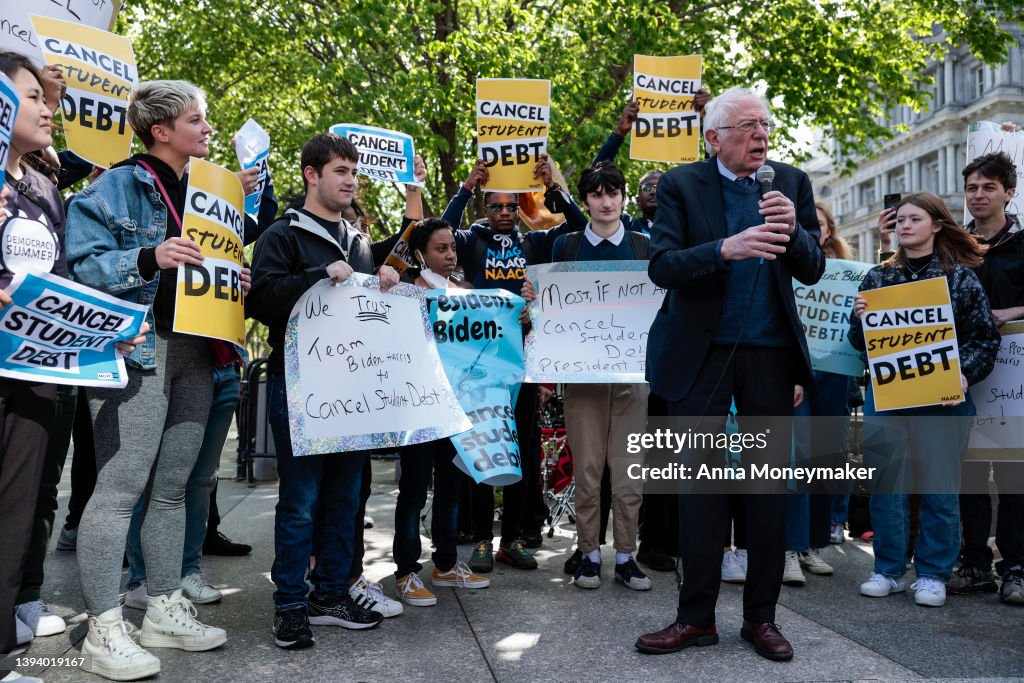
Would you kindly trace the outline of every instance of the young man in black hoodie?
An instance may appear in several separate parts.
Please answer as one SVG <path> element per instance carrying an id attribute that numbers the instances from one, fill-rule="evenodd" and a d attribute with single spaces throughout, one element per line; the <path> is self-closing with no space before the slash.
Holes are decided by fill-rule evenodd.
<path id="1" fill-rule="evenodd" d="M 534 176 L 541 179 L 545 187 L 545 205 L 553 213 L 564 213 L 567 219 L 566 223 L 548 230 L 519 232 L 519 194 L 486 190 L 484 195 L 486 215 L 465 230 L 455 230 L 455 238 L 458 262 L 464 269 L 465 280 L 478 289 L 501 288 L 519 295 L 529 264 L 550 262 L 552 245 L 557 237 L 582 228 L 587 219 L 563 189 L 554 180 L 550 163 L 546 155 L 542 155 L 534 170 Z M 527 570 L 538 568 L 537 562 L 525 548 L 541 546 L 540 528 L 548 513 L 540 492 L 540 433 L 537 418 L 539 384 L 522 384 L 515 408 L 515 415 L 524 478 L 515 485 L 504 487 L 501 535 L 497 560 L 515 568 Z M 476 546 L 469 565 L 475 572 L 490 572 L 493 568 L 493 493 L 487 485 L 477 485 L 473 492 L 474 542 Z M 488 172 L 482 161 L 478 161 L 464 185 L 452 199 L 441 218 L 454 227 L 461 225 L 464 212 L 477 186 L 487 186 Z"/>
<path id="2" fill-rule="evenodd" d="M 308 288 L 326 277 L 341 283 L 355 272 L 374 273 L 369 239 L 341 217 L 343 210 L 351 204 L 355 193 L 358 152 L 350 141 L 329 132 L 313 136 L 302 149 L 301 164 L 306 193 L 303 207 L 289 210 L 257 242 L 253 263 L 253 286 L 246 300 L 246 313 L 269 326 L 271 351 L 268 362 L 269 414 L 276 445 L 280 486 L 275 522 L 275 560 L 270 574 L 276 586 L 274 631 L 275 643 L 286 650 L 308 647 L 315 643 L 309 624 L 338 625 L 352 629 L 374 628 L 384 617 L 355 603 L 349 594 L 350 572 L 354 551 L 355 525 L 365 453 L 295 457 L 291 450 L 284 368 L 284 335 L 291 309 Z M 377 270 L 383 290 L 398 283 L 398 273 L 388 265 Z M 320 547 L 314 548 L 314 513 L 319 503 L 324 512 Z M 306 571 L 310 555 L 317 555 L 317 565 L 310 578 L 316 589 L 307 597 Z"/>
<path id="3" fill-rule="evenodd" d="M 1006 205 L 1015 195 L 1017 170 L 1012 160 L 1006 153 L 999 152 L 980 156 L 964 168 L 965 200 L 973 219 L 964 227 L 989 249 L 981 266 L 975 269 L 989 299 L 997 324 L 1024 318 L 1024 284 L 1019 276 L 1024 264 L 1024 233 L 1018 216 L 1005 213 Z M 948 586 L 951 593 L 995 592 L 997 588 L 992 571 L 993 552 L 987 543 L 992 519 L 991 497 L 986 493 L 990 463 L 969 461 L 964 464 L 962 486 L 968 492 L 960 495 L 961 518 L 964 535 L 959 568 L 955 570 Z M 994 480 L 999 490 L 999 506 L 995 542 L 1003 558 L 995 566 L 1002 580 L 1000 599 L 1007 604 L 1024 605 L 1024 463 L 1017 461 L 993 462 Z"/>

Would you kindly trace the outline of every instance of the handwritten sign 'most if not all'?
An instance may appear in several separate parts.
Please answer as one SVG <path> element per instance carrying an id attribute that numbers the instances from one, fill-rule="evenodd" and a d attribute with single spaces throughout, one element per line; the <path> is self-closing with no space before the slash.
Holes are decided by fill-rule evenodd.
<path id="1" fill-rule="evenodd" d="M 534 284 L 538 297 L 529 307 L 533 328 L 527 339 L 525 358 L 526 382 L 611 383 L 645 383 L 646 346 L 651 324 L 664 297 L 664 290 L 655 286 L 647 276 L 647 261 L 615 261 L 611 262 L 569 262 L 532 266 L 527 269 L 528 279 Z"/>
<path id="2" fill-rule="evenodd" d="M 382 294 L 376 277 L 356 273 L 338 287 L 324 280 L 310 288 L 293 308 L 286 332 L 286 380 L 293 451 L 298 455 L 332 453 L 415 444 L 467 431 L 472 425 L 462 410 L 443 369 L 427 318 L 422 288 L 401 284 Z"/>

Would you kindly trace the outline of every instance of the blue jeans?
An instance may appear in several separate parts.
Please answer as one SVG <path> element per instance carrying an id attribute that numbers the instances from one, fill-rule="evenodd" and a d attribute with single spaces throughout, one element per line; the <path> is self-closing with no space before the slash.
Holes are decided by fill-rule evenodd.
<path id="1" fill-rule="evenodd" d="M 815 371 L 813 375 L 813 386 L 806 388 L 805 399 L 794 411 L 794 466 L 841 466 L 847 461 L 849 416 L 848 399 L 849 376 Z M 806 487 L 797 487 L 799 492 L 790 492 L 787 501 L 787 517 L 786 550 L 804 552 L 811 548 L 820 548 L 829 544 L 830 524 L 832 516 L 831 495 L 844 495 L 846 481 L 823 480 L 830 492 L 826 493 L 818 486 L 808 493 Z"/>
<path id="2" fill-rule="evenodd" d="M 420 514 L 426 502 L 427 491 L 433 471 L 434 493 L 431 511 L 431 538 L 437 550 L 431 555 L 434 566 L 441 572 L 449 571 L 458 560 L 456 543 L 459 495 L 464 476 L 453 462 L 455 451 L 449 438 L 403 447 L 401 451 L 401 472 L 398 498 L 395 510 L 395 533 L 393 545 L 393 554 L 397 566 L 396 577 L 400 578 L 412 572 L 418 572 L 422 567 L 419 563 L 421 544 L 419 528 Z"/>
<path id="3" fill-rule="evenodd" d="M 931 406 L 920 408 L 876 412 L 870 385 L 864 408 L 864 465 L 875 468 L 870 499 L 870 509 L 874 535 L 875 571 L 894 579 L 905 574 L 910 529 L 909 493 L 921 491 L 920 529 L 915 546 L 914 565 L 917 576 L 934 578 L 945 583 L 949 580 L 960 549 L 961 535 L 958 496 L 962 460 L 965 454 L 975 409 L 969 393 L 964 402 L 954 407 Z"/>
<path id="4" fill-rule="evenodd" d="M 846 523 L 848 520 L 849 494 L 842 494 L 834 493 L 830 494 L 831 504 L 831 519 L 836 522 L 842 524 Z"/>
<path id="5" fill-rule="evenodd" d="M 323 455 L 295 456 L 291 450 L 285 379 L 282 375 L 270 375 L 268 380 L 269 394 L 269 417 L 276 447 L 280 484 L 275 519 L 275 558 L 271 571 L 271 577 L 277 589 L 272 597 L 278 609 L 306 605 L 308 588 L 305 578 L 310 556 L 316 554 L 316 568 L 309 576 L 317 593 L 328 597 L 346 593 L 350 585 L 349 574 L 354 556 L 355 518 L 359 507 L 361 474 L 366 456 L 365 452 L 340 453 Z M 314 548 L 314 520 L 318 506 L 323 508 L 323 531 L 320 543 Z"/>
<path id="6" fill-rule="evenodd" d="M 214 367 L 212 374 L 213 390 L 211 407 L 198 457 L 187 482 L 185 495 L 186 521 L 184 548 L 181 573 L 182 577 L 201 571 L 202 548 L 205 541 L 211 494 L 215 486 L 222 452 L 240 395 L 240 378 L 237 366 Z M 144 499 L 140 498 L 134 510 L 126 546 L 129 563 L 128 587 L 134 587 L 146 579 L 146 570 L 140 541 L 143 518 Z"/>

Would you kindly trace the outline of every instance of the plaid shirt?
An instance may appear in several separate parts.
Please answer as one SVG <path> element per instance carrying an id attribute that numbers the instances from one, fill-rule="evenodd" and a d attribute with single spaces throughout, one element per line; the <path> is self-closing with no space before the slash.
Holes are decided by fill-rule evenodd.
<path id="1" fill-rule="evenodd" d="M 978 278 L 972 270 L 959 263 L 949 275 L 939 267 L 937 257 L 933 256 L 931 263 L 920 273 L 919 280 L 946 276 L 950 292 L 959 352 L 961 370 L 969 385 L 973 385 L 985 378 L 993 369 L 1000 344 L 1000 335 L 986 295 Z M 859 287 L 860 292 L 910 282 L 906 269 L 899 267 L 887 267 L 879 265 L 870 270 Z M 853 346 L 863 352 L 865 345 L 861 319 L 851 314 L 851 323 L 848 339 Z"/>

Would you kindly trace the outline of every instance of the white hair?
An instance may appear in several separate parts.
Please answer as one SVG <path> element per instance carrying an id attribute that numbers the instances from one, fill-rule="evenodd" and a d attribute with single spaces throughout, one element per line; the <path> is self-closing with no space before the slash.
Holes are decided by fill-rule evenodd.
<path id="1" fill-rule="evenodd" d="M 727 124 L 728 119 L 739 107 L 743 100 L 753 99 L 759 102 L 765 112 L 770 113 L 768 103 L 764 98 L 748 88 L 736 86 L 730 88 L 708 102 L 705 108 L 704 125 L 705 131 L 718 128 Z"/>

